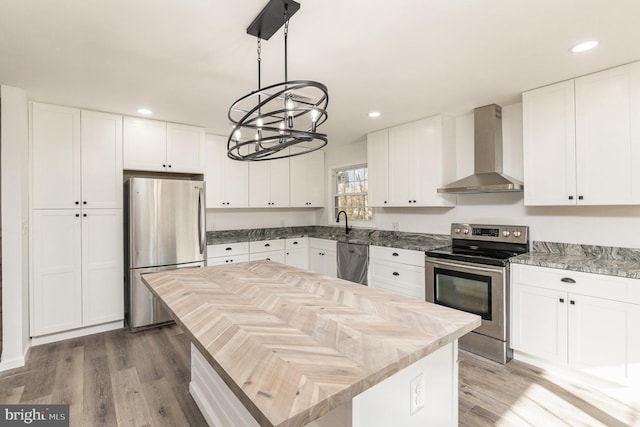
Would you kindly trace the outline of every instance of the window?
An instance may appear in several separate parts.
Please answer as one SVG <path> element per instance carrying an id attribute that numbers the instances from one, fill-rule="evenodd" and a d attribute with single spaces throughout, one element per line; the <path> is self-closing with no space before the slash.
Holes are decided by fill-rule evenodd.
<path id="1" fill-rule="evenodd" d="M 334 170 L 334 219 L 340 210 L 345 210 L 350 220 L 373 221 L 373 214 L 372 210 L 368 205 L 368 174 L 366 165 L 360 165 Z"/>

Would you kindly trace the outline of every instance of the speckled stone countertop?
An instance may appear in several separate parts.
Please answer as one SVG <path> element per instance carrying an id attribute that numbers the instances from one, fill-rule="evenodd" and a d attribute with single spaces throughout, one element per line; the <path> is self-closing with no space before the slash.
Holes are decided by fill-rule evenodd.
<path id="1" fill-rule="evenodd" d="M 532 244 L 531 252 L 509 259 L 514 263 L 599 274 L 640 279 L 640 249 L 632 248 L 624 248 L 584 245 L 549 242 L 536 242 Z"/>
<path id="2" fill-rule="evenodd" d="M 248 229 L 217 231 L 207 231 L 207 244 L 211 245 L 249 241 L 255 241 L 304 236 L 361 244 L 381 246 L 420 251 L 426 251 L 450 245 L 450 237 L 446 235 L 399 232 L 365 229 L 351 229 L 350 234 L 346 236 L 344 227 L 316 226 L 302 226 L 298 227 L 289 227 L 258 229 Z"/>

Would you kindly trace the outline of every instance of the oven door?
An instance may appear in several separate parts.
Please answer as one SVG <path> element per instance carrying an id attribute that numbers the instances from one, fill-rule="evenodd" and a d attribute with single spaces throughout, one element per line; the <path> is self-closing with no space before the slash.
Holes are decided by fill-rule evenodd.
<path id="1" fill-rule="evenodd" d="M 507 339 L 506 318 L 506 303 L 507 299 L 506 282 L 506 268 L 502 267 L 439 259 L 427 257 L 425 266 L 426 294 L 426 301 L 476 314 L 482 316 L 482 325 L 473 331 L 504 341 Z"/>

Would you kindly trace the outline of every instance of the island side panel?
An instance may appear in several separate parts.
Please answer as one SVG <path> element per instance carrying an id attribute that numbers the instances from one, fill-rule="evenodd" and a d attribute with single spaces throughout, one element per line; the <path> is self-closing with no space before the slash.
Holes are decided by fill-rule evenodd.
<path id="1" fill-rule="evenodd" d="M 449 426 L 456 426 L 458 421 L 458 349 L 456 340 L 402 370 L 353 398 L 352 403 L 338 407 L 311 423 L 306 427 L 387 427 L 391 425 L 401 425 L 405 427 L 422 427 L 426 425 Z M 190 391 L 209 425 L 213 427 L 221 427 L 231 425 L 235 427 L 259 427 L 259 425 L 199 352 L 192 344 L 192 380 L 190 384 Z M 424 406 L 412 415 L 410 409 L 411 381 L 420 375 L 424 376 Z"/>

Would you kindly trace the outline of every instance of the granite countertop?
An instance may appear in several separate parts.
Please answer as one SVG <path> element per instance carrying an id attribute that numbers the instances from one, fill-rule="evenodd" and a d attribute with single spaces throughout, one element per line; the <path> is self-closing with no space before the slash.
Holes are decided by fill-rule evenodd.
<path id="1" fill-rule="evenodd" d="M 534 242 L 532 246 L 532 252 L 511 258 L 509 262 L 544 267 L 629 278 L 640 279 L 640 249 L 597 246 L 546 242 Z"/>
<path id="2" fill-rule="evenodd" d="M 355 396 L 479 326 L 479 316 L 370 288 L 266 260 L 232 265 L 180 270 L 144 275 L 142 280 L 164 302 L 172 316 L 190 337 L 193 343 L 262 426 L 304 425 L 351 400 Z"/>
<path id="3" fill-rule="evenodd" d="M 360 244 L 381 246 L 420 251 L 427 251 L 450 245 L 451 241 L 448 235 L 413 233 L 366 229 L 351 229 L 350 233 L 346 236 L 344 227 L 320 226 L 305 226 L 301 227 L 284 227 L 278 228 L 213 231 L 207 232 L 207 244 L 210 245 L 287 238 L 291 238 L 305 236 Z"/>

